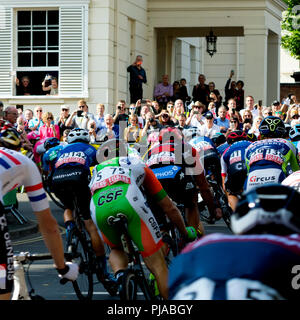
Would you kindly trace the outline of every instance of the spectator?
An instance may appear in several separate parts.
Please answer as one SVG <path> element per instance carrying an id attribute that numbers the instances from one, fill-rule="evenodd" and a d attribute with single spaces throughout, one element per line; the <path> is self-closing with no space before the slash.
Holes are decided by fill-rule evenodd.
<path id="1" fill-rule="evenodd" d="M 4 106 L 2 101 L 0 101 L 0 128 L 2 126 L 1 122 L 3 122 L 4 118 Z"/>
<path id="2" fill-rule="evenodd" d="M 166 108 L 170 116 L 173 117 L 174 108 L 174 104 L 173 101 L 169 101 L 171 102 L 168 102 Z"/>
<path id="3" fill-rule="evenodd" d="M 214 117 L 212 113 L 213 112 L 208 111 L 205 115 L 205 118 L 204 125 L 202 125 L 199 129 L 199 133 L 201 136 L 205 136 L 210 138 L 211 139 L 216 133 L 220 132 L 220 127 L 215 124 L 214 123 Z"/>
<path id="4" fill-rule="evenodd" d="M 205 109 L 205 105 L 198 101 L 197 100 L 193 106 L 192 104 L 192 110 L 190 113 L 189 117 L 186 122 L 186 124 L 191 126 L 200 128 L 203 124 L 204 125 L 205 118 L 203 115 Z"/>
<path id="5" fill-rule="evenodd" d="M 141 133 L 141 129 L 139 128 L 138 121 L 138 116 L 134 114 L 129 116 L 129 125 L 124 131 L 124 138 L 128 143 L 132 143 L 139 142 Z"/>
<path id="6" fill-rule="evenodd" d="M 60 116 L 55 121 L 59 128 L 61 138 L 63 136 L 63 132 L 67 129 L 72 129 L 72 126 L 66 126 L 66 123 L 67 121 L 70 117 L 70 107 L 67 105 L 62 105 L 61 108 Z"/>
<path id="7" fill-rule="evenodd" d="M 173 84 L 173 95 L 171 99 L 174 102 L 178 99 L 182 98 L 181 97 L 180 85 L 179 81 L 174 81 Z"/>
<path id="8" fill-rule="evenodd" d="M 51 84 L 47 86 L 46 83 L 48 79 L 47 77 L 47 75 L 42 83 L 42 89 L 44 92 L 48 92 L 47 95 L 58 95 L 58 81 L 56 77 L 50 78 Z"/>
<path id="9" fill-rule="evenodd" d="M 21 83 L 20 81 L 17 77 L 16 80 L 16 94 L 19 95 L 31 95 L 32 93 L 32 87 L 30 83 L 30 80 L 28 76 L 23 76 L 21 79 Z"/>
<path id="10" fill-rule="evenodd" d="M 215 102 L 210 102 L 208 105 L 208 111 L 212 112 L 214 116 L 215 119 L 217 116 L 216 111 L 217 113 L 216 109 L 216 105 Z"/>
<path id="11" fill-rule="evenodd" d="M 144 127 L 146 123 L 146 117 L 147 113 L 151 112 L 148 106 L 149 105 L 144 105 L 141 109 L 140 115 L 139 122 L 142 128 L 144 128 Z"/>
<path id="12" fill-rule="evenodd" d="M 297 105 L 294 104 L 290 106 L 287 112 L 286 119 L 285 118 L 285 123 L 289 123 L 290 124 L 292 120 L 297 120 L 299 118 L 298 109 Z M 277 110 L 275 113 L 278 112 Z"/>
<path id="13" fill-rule="evenodd" d="M 215 120 L 215 124 L 219 126 L 221 132 L 226 132 L 230 125 L 229 119 L 226 118 L 226 114 L 227 110 L 226 107 L 222 106 L 221 106 L 218 111 L 218 116 Z"/>
<path id="14" fill-rule="evenodd" d="M 154 90 L 154 99 L 159 103 L 162 108 L 166 107 L 166 104 L 170 101 L 172 96 L 173 96 L 173 87 L 170 83 L 169 85 L 169 79 L 168 75 L 163 75 L 162 78 L 162 82 L 156 85 L 155 89 Z"/>
<path id="15" fill-rule="evenodd" d="M 44 124 L 42 120 L 43 110 L 41 106 L 36 106 L 34 110 L 35 115 L 36 116 L 31 119 L 30 120 L 28 126 L 30 130 L 35 131 L 38 135 L 39 128 Z"/>
<path id="16" fill-rule="evenodd" d="M 126 104 L 125 100 L 119 100 L 116 107 L 116 112 L 113 117 L 114 123 L 119 126 L 120 126 L 120 122 L 125 122 L 124 127 L 127 127 L 128 121 L 129 116 L 128 115 L 126 112 Z"/>
<path id="17" fill-rule="evenodd" d="M 240 80 L 236 83 L 237 90 L 235 94 L 236 94 L 235 98 L 237 107 L 237 111 L 239 111 L 243 109 L 244 107 L 244 91 L 243 86 L 244 88 L 244 82 Z"/>
<path id="18" fill-rule="evenodd" d="M 236 82 L 231 80 L 234 74 L 234 72 L 235 71 L 231 70 L 229 78 L 226 83 L 225 86 L 225 98 L 224 105 L 227 106 L 229 98 L 230 99 L 235 99 L 237 90 L 236 87 Z"/>
<path id="19" fill-rule="evenodd" d="M 255 117 L 253 121 L 253 123 L 250 130 L 249 129 L 248 133 L 254 133 L 258 138 L 260 134 L 259 130 L 259 126 L 262 120 L 263 120 L 263 116 L 258 115 L 260 116 Z"/>
<path id="20" fill-rule="evenodd" d="M 186 116 L 183 112 L 178 118 L 178 124 L 175 126 L 181 130 L 188 129 L 190 128 L 190 126 L 186 124 L 186 120 L 187 120 Z"/>
<path id="21" fill-rule="evenodd" d="M 180 79 L 180 98 L 183 102 L 185 106 L 186 101 L 190 100 L 190 98 L 188 94 L 188 91 L 186 85 L 186 80 L 187 79 L 184 78 Z"/>
<path id="22" fill-rule="evenodd" d="M 208 101 L 209 93 L 210 93 L 209 88 L 207 84 L 205 84 L 206 79 L 204 75 L 202 74 L 200 74 L 198 78 L 199 83 L 193 87 L 192 95 L 193 97 L 193 102 L 198 101 L 205 105 L 207 108 L 208 103 L 209 99 Z"/>
<path id="23" fill-rule="evenodd" d="M 33 117 L 33 111 L 30 109 L 26 109 L 24 112 L 24 119 L 25 117 L 24 124 L 24 129 L 26 133 L 29 133 L 31 131 L 29 127 L 29 122 Z"/>
<path id="24" fill-rule="evenodd" d="M 209 82 L 208 86 L 209 88 L 209 97 L 208 102 L 214 102 L 217 109 L 217 111 L 222 102 L 222 98 L 218 89 L 215 88 L 215 83 L 213 82 Z M 213 95 L 210 94 L 214 93 L 213 94 Z"/>
<path id="25" fill-rule="evenodd" d="M 60 133 L 59 126 L 56 124 L 54 124 L 54 117 L 52 113 L 50 112 L 44 112 L 42 118 L 44 125 L 40 126 L 39 131 L 40 140 L 42 140 L 46 138 L 55 137 L 58 139 L 60 139 Z"/>
<path id="26" fill-rule="evenodd" d="M 272 104 L 271 109 L 272 107 L 272 113 L 274 116 L 276 111 L 280 111 L 281 109 L 281 105 L 279 101 L 275 100 Z"/>
<path id="27" fill-rule="evenodd" d="M 182 100 L 180 99 L 178 99 L 175 101 L 173 113 L 173 117 L 176 123 L 177 121 L 178 123 L 179 117 L 182 115 L 180 114 L 184 114 L 184 104 Z"/>
<path id="28" fill-rule="evenodd" d="M 130 74 L 129 88 L 130 94 L 130 103 L 136 103 L 137 101 L 138 100 L 143 98 L 143 89 L 142 87 L 143 83 L 147 83 L 146 73 L 145 69 L 142 68 L 143 59 L 141 55 L 137 55 L 135 62 L 127 68 L 127 72 L 131 73 Z"/>
<path id="29" fill-rule="evenodd" d="M 237 116 L 233 115 L 232 117 L 231 115 L 229 122 L 230 120 L 230 125 L 226 133 L 226 137 L 230 132 L 234 131 L 239 130 L 241 130 L 240 121 L 239 123 L 239 118 Z"/>
<path id="30" fill-rule="evenodd" d="M 67 143 L 67 139 L 68 135 L 71 131 L 73 129 L 65 129 L 63 133 L 62 138 L 63 145 L 66 145 Z"/>
<path id="31" fill-rule="evenodd" d="M 141 140 L 143 140 L 146 138 L 148 146 L 150 146 L 158 142 L 159 131 L 162 127 L 158 120 L 156 120 L 153 113 L 149 112 L 146 115 L 146 122 L 141 134 Z"/>
<path id="32" fill-rule="evenodd" d="M 242 118 L 242 122 L 245 123 L 245 120 L 249 119 L 246 122 L 251 123 L 252 126 L 253 120 L 253 115 L 251 111 L 249 110 L 245 110 L 245 112 L 243 114 Z"/>
<path id="33" fill-rule="evenodd" d="M 88 129 L 88 123 L 93 120 L 95 120 L 93 114 L 88 112 L 88 108 L 87 104 L 85 100 L 79 100 L 77 104 L 78 108 L 79 109 L 75 110 L 67 120 L 65 124 L 67 127 L 76 128 Z"/>
<path id="34" fill-rule="evenodd" d="M 20 116 L 24 119 L 22 120 L 25 120 L 25 117 L 23 113 L 23 105 L 16 105 L 16 106 L 18 113 L 19 118 Z"/>
<path id="35" fill-rule="evenodd" d="M 160 123 L 162 127 L 173 126 L 175 126 L 175 124 L 171 119 L 171 117 L 168 111 L 164 109 L 163 109 L 161 113 L 161 116 L 159 118 Z"/>
<path id="36" fill-rule="evenodd" d="M 95 119 L 96 131 L 100 129 L 105 126 L 105 122 L 104 117 L 105 108 L 104 104 L 99 103 L 96 107 L 96 114 Z"/>
<path id="37" fill-rule="evenodd" d="M 275 116 L 278 117 L 283 121 L 285 120 L 285 116 L 281 110 L 275 112 Z"/>
<path id="38" fill-rule="evenodd" d="M 240 111 L 241 116 L 243 117 L 243 112 L 244 114 L 245 110 L 250 110 L 252 113 L 253 117 L 255 117 L 259 115 L 259 111 L 258 110 L 254 108 L 254 100 L 253 96 L 249 96 L 251 95 L 247 96 L 245 101 L 246 103 L 246 108 L 241 110 Z"/>
<path id="39" fill-rule="evenodd" d="M 117 138 L 118 140 L 119 136 L 119 126 L 115 124 L 113 118 L 111 114 L 106 114 L 104 117 L 105 123 L 105 127 L 104 127 L 100 130 L 99 130 L 96 135 L 95 129 L 91 128 L 93 129 L 93 135 L 96 141 L 104 141 L 110 139 Z"/>
<path id="40" fill-rule="evenodd" d="M 152 104 L 152 109 L 155 115 L 158 115 L 160 113 L 161 109 L 158 102 L 155 100 L 153 100 L 151 106 Z"/>

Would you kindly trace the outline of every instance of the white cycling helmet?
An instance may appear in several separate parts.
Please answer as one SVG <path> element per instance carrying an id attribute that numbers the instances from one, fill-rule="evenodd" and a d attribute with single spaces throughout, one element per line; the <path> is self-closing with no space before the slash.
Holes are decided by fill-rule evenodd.
<path id="1" fill-rule="evenodd" d="M 87 130 L 79 128 L 75 128 L 70 131 L 67 137 L 67 143 L 69 144 L 77 142 L 89 143 L 90 141 L 90 136 Z"/>
<path id="2" fill-rule="evenodd" d="M 300 194 L 293 188 L 279 184 L 268 184 L 252 190 L 244 194 L 239 202 L 235 211 L 231 217 L 231 225 L 233 233 L 238 234 L 265 234 L 286 235 L 294 233 L 300 233 L 300 213 L 298 208 L 300 201 Z"/>

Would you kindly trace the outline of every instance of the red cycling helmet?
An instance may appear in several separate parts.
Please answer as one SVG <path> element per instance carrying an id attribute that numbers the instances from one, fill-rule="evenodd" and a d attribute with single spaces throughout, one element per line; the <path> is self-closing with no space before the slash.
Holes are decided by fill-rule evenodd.
<path id="1" fill-rule="evenodd" d="M 183 140 L 183 136 L 181 132 L 178 128 L 172 127 L 166 127 L 162 129 L 161 129 L 159 133 L 159 141 L 160 143 L 171 142 L 182 142 Z"/>
<path id="2" fill-rule="evenodd" d="M 247 140 L 247 135 L 244 131 L 238 130 L 236 130 L 229 133 L 226 139 L 227 143 L 231 145 L 232 144 L 239 141 L 243 140 Z"/>

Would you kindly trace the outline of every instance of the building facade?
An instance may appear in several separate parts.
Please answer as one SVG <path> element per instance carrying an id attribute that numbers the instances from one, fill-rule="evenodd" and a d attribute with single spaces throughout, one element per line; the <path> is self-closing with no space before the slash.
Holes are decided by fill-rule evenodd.
<path id="1" fill-rule="evenodd" d="M 148 81 L 144 88 L 144 98 L 152 98 L 154 86 L 160 81 L 163 74 L 168 74 L 170 81 L 186 78 L 189 90 L 197 83 L 199 73 L 206 74 L 207 81 L 214 81 L 223 96 L 225 84 L 231 69 L 235 71 L 234 79 L 245 81 L 245 94 L 250 94 L 265 104 L 279 98 L 280 86 L 280 23 L 285 4 L 280 0 L 184 0 L 52 0 L 6 1 L 0 0 L 0 98 L 5 105 L 18 104 L 29 106 L 39 104 L 54 111 L 64 104 L 75 105 L 79 99 L 85 99 L 93 112 L 97 103 L 104 103 L 112 113 L 119 98 L 129 101 L 127 66 L 132 63 L 138 54 L 143 56 Z M 59 86 L 58 95 L 50 96 L 41 90 L 41 84 L 47 74 L 57 77 Z M 31 96 L 17 95 L 16 79 L 21 79 L 24 75 L 29 77 L 32 85 L 36 89 Z M 212 58 L 207 54 L 205 37 L 211 29 L 217 37 L 217 52 Z"/>

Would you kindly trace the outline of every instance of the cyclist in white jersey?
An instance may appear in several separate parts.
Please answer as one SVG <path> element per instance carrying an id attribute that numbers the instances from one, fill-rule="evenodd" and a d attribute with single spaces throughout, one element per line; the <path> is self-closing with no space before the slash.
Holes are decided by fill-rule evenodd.
<path id="1" fill-rule="evenodd" d="M 62 239 L 60 235 L 57 222 L 51 213 L 46 194 L 43 188 L 40 174 L 35 164 L 28 158 L 17 151 L 20 147 L 21 143 L 18 132 L 14 128 L 9 128 L 0 132 L 0 228 L 0 300 L 5 300 L 10 299 L 13 283 L 13 252 L 9 234 L 7 228 L 7 224 L 2 204 L 4 195 L 8 192 L 22 185 L 24 185 L 26 191 L 39 225 L 39 229 L 43 236 L 44 241 L 52 256 L 60 278 L 65 278 L 72 281 L 76 280 L 78 273 L 78 265 L 70 262 L 65 263 Z"/>

